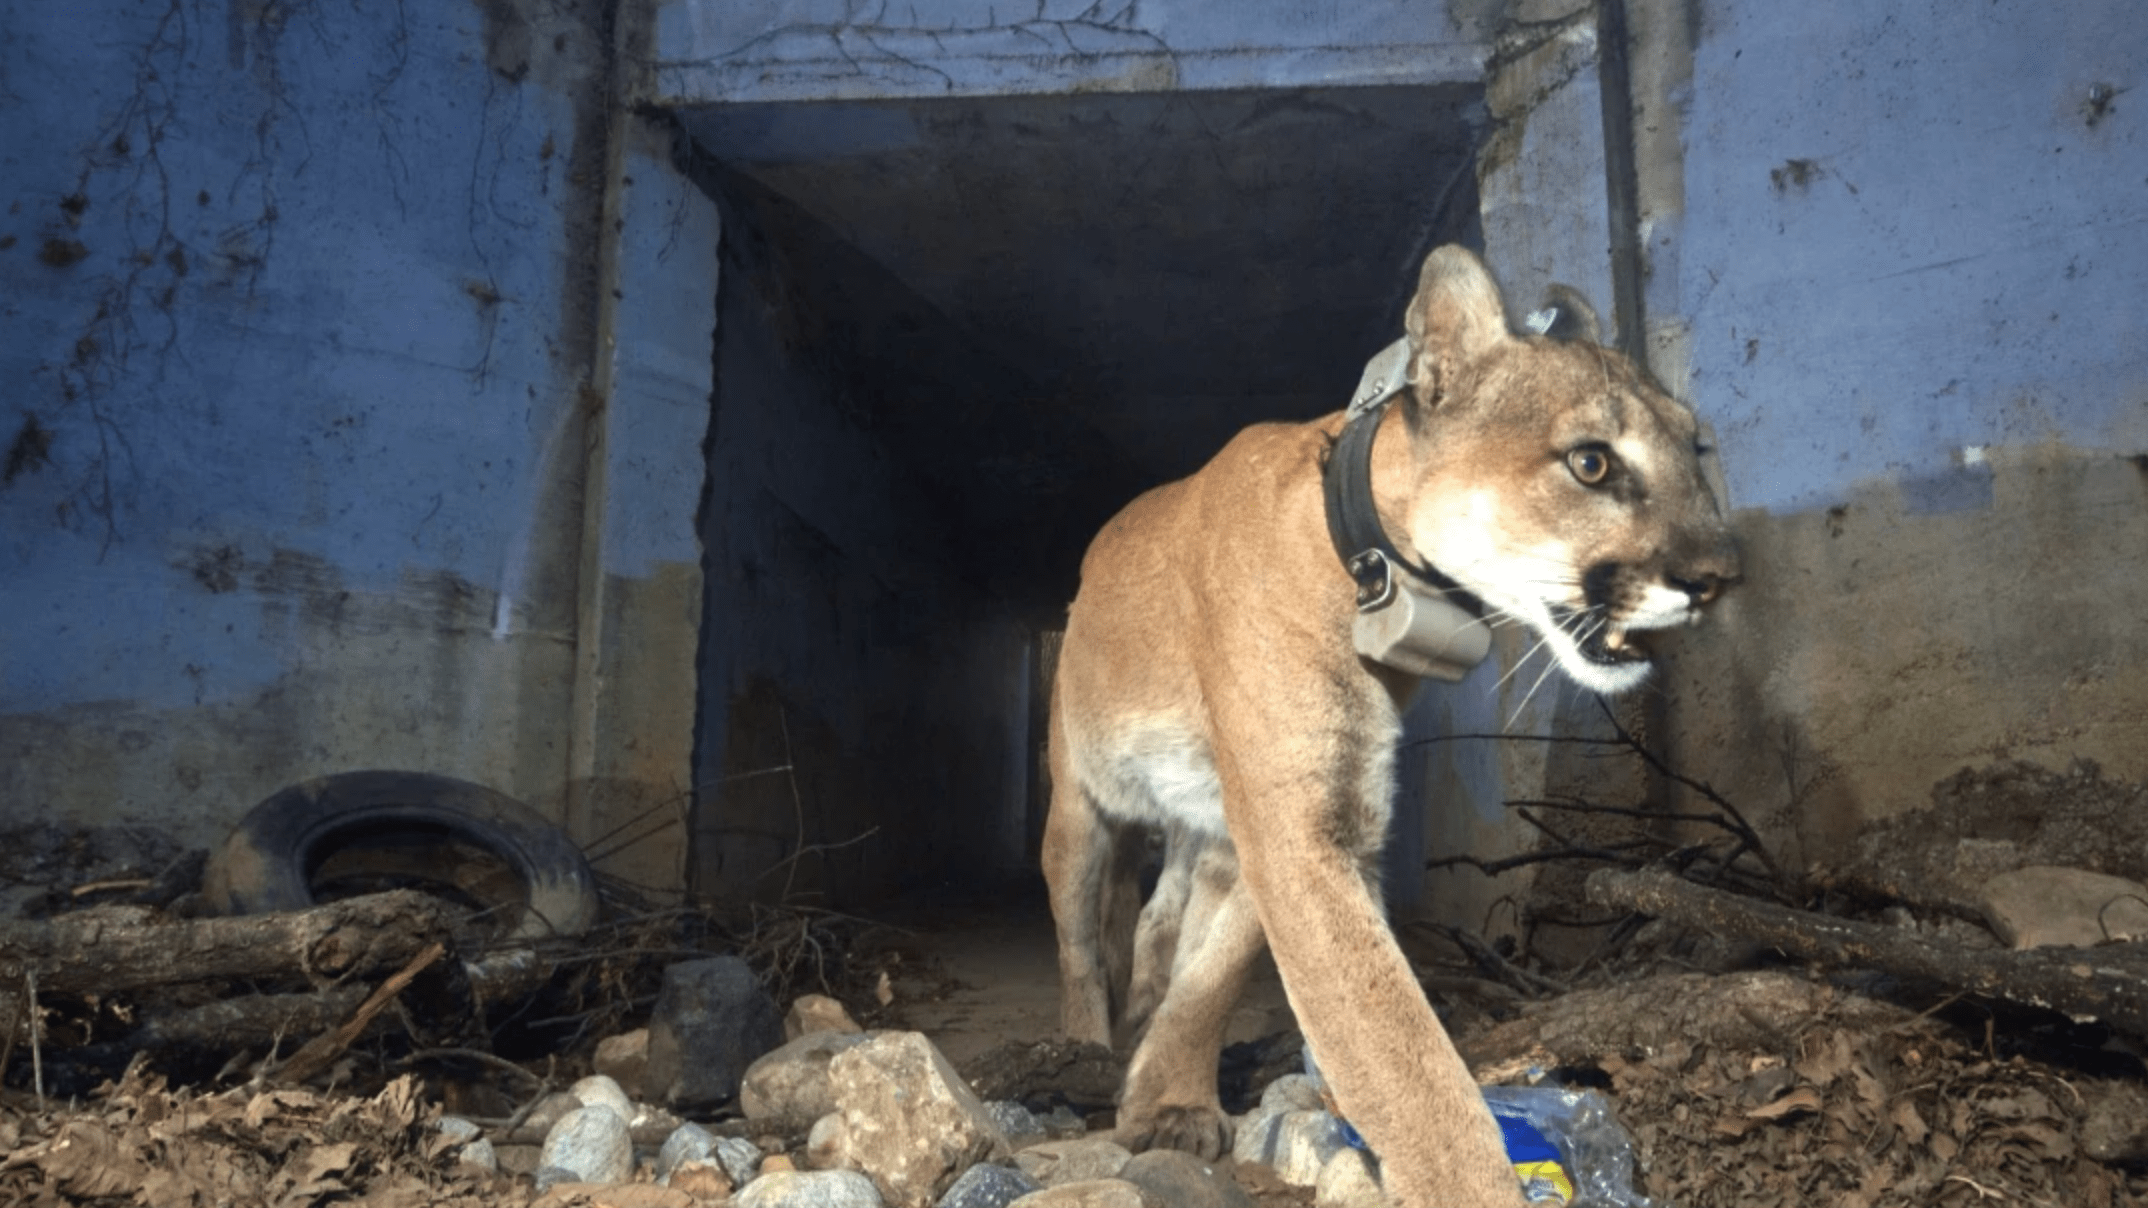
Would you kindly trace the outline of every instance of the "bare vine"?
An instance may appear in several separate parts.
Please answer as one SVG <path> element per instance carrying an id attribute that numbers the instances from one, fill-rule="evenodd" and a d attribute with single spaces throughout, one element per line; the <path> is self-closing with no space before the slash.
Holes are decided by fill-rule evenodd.
<path id="1" fill-rule="evenodd" d="M 1533 864 L 1573 860 L 1593 861 L 1634 869 L 1654 864 L 1665 864 L 1704 884 L 1731 884 L 1787 902 L 1791 887 L 1761 835 L 1738 806 L 1710 784 L 1675 769 L 1620 721 L 1600 697 L 1599 706 L 1612 731 L 1611 737 L 1511 734 L 1455 734 L 1426 739 L 1421 745 L 1461 740 L 1521 741 L 1580 746 L 1637 760 L 1654 774 L 1691 791 L 1713 809 L 1679 811 L 1607 804 L 1568 793 L 1508 800 L 1503 804 L 1548 840 L 1535 850 L 1491 861 L 1466 854 L 1428 860 L 1427 869 L 1470 866 L 1490 876 Z M 1647 832 L 1610 842 L 1584 840 L 1552 820 L 1558 814 L 1624 818 L 1645 824 Z M 1665 831 L 1668 826 L 1720 831 L 1720 838 L 1684 843 Z"/>
<path id="2" fill-rule="evenodd" d="M 45 239 L 39 258 L 49 266 L 66 269 L 104 251 L 87 245 L 84 233 L 108 232 L 122 242 L 118 253 L 99 256 L 113 268 L 95 281 L 87 318 L 59 360 L 45 363 L 59 399 L 46 418 L 26 417 L 24 432 L 39 437 L 10 467 L 17 473 L 60 463 L 51 453 L 54 424 L 73 416 L 92 438 L 92 447 L 72 460 L 77 476 L 58 504 L 56 521 L 70 530 L 87 522 L 101 531 L 100 557 L 120 538 L 127 482 L 138 470 L 129 431 L 115 402 L 123 384 L 137 391 L 163 386 L 174 358 L 184 361 L 178 302 L 189 281 L 211 256 L 242 281 L 251 299 L 273 253 L 281 179 L 303 169 L 311 149 L 302 116 L 287 94 L 276 51 L 285 25 L 307 6 L 302 0 L 266 0 L 248 9 L 233 53 L 251 55 L 264 105 L 254 121 L 251 153 L 224 191 L 223 206 L 248 212 L 217 234 L 214 249 L 193 248 L 179 234 L 185 200 L 165 155 L 171 139 L 185 128 L 181 105 L 199 52 L 197 29 L 208 21 L 202 0 L 168 0 L 134 54 L 131 90 L 80 153 L 73 190 L 57 201 L 61 224 Z M 295 128 L 304 145 L 294 166 L 285 143 L 286 128 Z M 195 210 L 208 211 L 219 200 L 198 187 L 191 198 Z"/>

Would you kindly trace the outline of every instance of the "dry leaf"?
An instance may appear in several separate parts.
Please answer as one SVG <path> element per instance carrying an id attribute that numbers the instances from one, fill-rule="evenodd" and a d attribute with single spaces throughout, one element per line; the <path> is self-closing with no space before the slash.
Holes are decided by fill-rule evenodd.
<path id="1" fill-rule="evenodd" d="M 1819 1111 L 1823 1105 L 1823 1100 L 1818 1090 L 1810 1086 L 1800 1086 L 1770 1103 L 1750 1110 L 1745 1113 L 1746 1118 L 1757 1120 L 1777 1120 L 1797 1113 Z"/>
<path id="2" fill-rule="evenodd" d="M 320 1106 L 319 1098 L 310 1091 L 293 1089 L 264 1091 L 254 1096 L 245 1107 L 244 1120 L 248 1126 L 257 1128 L 288 1115 L 297 1114 L 313 1114 Z"/>
<path id="3" fill-rule="evenodd" d="M 391 1129 L 403 1129 L 415 1124 L 423 1112 L 422 1089 L 414 1075 L 405 1074 L 392 1081 L 379 1092 L 370 1103 L 372 1119 L 382 1126 Z"/>
<path id="4" fill-rule="evenodd" d="M 1836 1031 L 1825 1038 L 1808 1043 L 1806 1055 L 1794 1065 L 1800 1076 L 1806 1081 L 1816 1086 L 1825 1087 L 1853 1064 L 1847 1035 Z"/>
<path id="5" fill-rule="evenodd" d="M 89 1199 L 129 1194 L 140 1184 L 148 1169 L 137 1154 L 124 1145 L 104 1125 L 86 1118 L 65 1122 L 55 1137 L 24 1156 L 62 1190 L 73 1196 Z"/>
<path id="6" fill-rule="evenodd" d="M 1891 1120 L 1912 1145 L 1922 1145 L 1929 1134 L 1929 1128 L 1912 1101 L 1906 1099 L 1897 1102 L 1890 1114 Z"/>

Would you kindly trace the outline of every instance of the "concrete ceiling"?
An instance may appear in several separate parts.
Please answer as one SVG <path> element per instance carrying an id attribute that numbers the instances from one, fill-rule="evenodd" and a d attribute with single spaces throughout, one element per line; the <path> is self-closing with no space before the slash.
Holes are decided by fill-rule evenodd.
<path id="1" fill-rule="evenodd" d="M 1313 417 L 1340 406 L 1366 357 L 1397 335 L 1417 260 L 1438 242 L 1475 239 L 1474 149 L 1484 125 L 1480 90 L 1467 84 L 1337 89 L 700 106 L 678 112 L 713 171 L 731 223 L 752 226 L 790 278 L 781 288 L 858 381 L 861 412 L 926 477 L 968 544 L 995 551 L 996 590 L 1027 603 L 1064 602 L 1086 539 L 1137 490 L 1197 469 L 1236 430 L 1260 419 Z"/>

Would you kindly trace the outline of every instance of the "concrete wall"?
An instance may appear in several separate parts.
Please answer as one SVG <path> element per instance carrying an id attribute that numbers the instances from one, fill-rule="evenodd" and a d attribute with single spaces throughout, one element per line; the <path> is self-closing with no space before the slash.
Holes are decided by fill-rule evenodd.
<path id="1" fill-rule="evenodd" d="M 2141 205 L 2148 147 L 2132 97 L 2148 57 L 2148 30 L 2120 3 L 1964 12 L 1953 6 L 1771 5 L 1752 0 L 1639 0 L 1627 5 L 1643 351 L 1655 372 L 1714 424 L 1749 575 L 1713 620 L 1679 641 L 1661 694 L 1639 703 L 1678 768 L 1712 783 L 1761 819 L 1792 864 L 1828 861 L 1863 823 L 1925 804 L 1931 783 L 1964 765 L 2017 756 L 2059 767 L 2084 755 L 2127 777 L 2148 776 L 2148 621 L 2129 603 L 2148 589 L 2148 471 L 2148 223 Z M 1479 163 L 1486 246 L 1514 302 L 1529 304 L 1550 280 L 1571 281 L 1616 320 L 1596 5 L 1525 5 L 1491 54 L 1486 95 L 1496 124 Z M 1648 782 L 1549 750 L 1534 762 L 1522 741 L 1430 743 L 1405 756 L 1406 788 L 1471 808 L 1430 812 L 1424 853 L 1500 855 L 1538 841 L 1504 816 L 1500 801 L 1563 788 L 1602 802 L 1645 798 Z M 1489 670 L 1455 689 L 1433 688 L 1412 719 L 1415 738 L 1467 730 L 1602 735 L 1594 704 L 1559 695 L 1513 714 L 1526 666 L 1489 696 Z M 1491 879 L 1463 868 L 1428 878 L 1429 908 L 1460 923 L 1503 922 L 1502 901 L 1528 874 Z"/>
<path id="2" fill-rule="evenodd" d="M 713 320 L 713 213 L 669 171 L 669 144 L 634 128 L 607 99 L 613 24 L 601 3 L 347 6 L 90 0 L 0 9 L 1 374 L 14 385 L 0 412 L 0 821 L 151 822 L 206 844 L 255 801 L 300 778 L 363 766 L 444 772 L 488 783 L 570 821 L 585 839 L 687 787 L 691 700 L 664 664 L 690 664 L 698 614 L 693 511 Z M 611 865 L 640 880 L 677 879 L 675 858 L 620 852 Z"/>
<path id="3" fill-rule="evenodd" d="M 1565 280 L 1619 319 L 1596 8 L 1570 0 L 1366 7 L 1183 0 L 1112 8 L 943 0 L 860 15 L 838 0 L 602 4 L 345 7 L 93 0 L 0 9 L 0 369 L 16 387 L 0 414 L 0 819 L 153 820 L 206 843 L 254 801 L 300 777 L 384 765 L 466 775 L 537 803 L 642 883 L 872 892 L 958 859 L 1003 868 L 1020 845 L 1021 635 L 947 532 L 948 476 L 889 450 L 903 416 L 924 434 L 1012 379 L 956 330 L 866 347 L 783 294 L 813 274 L 766 270 L 742 232 L 725 266 L 711 181 L 680 175 L 668 133 L 612 98 L 687 106 L 1118 92 L 1387 88 L 1482 91 L 1492 124 L 1479 165 L 1483 240 L 1518 306 Z M 1962 762 L 2085 755 L 2148 776 L 2139 594 L 2148 386 L 2140 81 L 2148 31 L 2119 0 L 2030 9 L 1632 0 L 1637 336 L 1657 374 L 1716 424 L 1751 581 L 1677 651 L 1659 718 L 1674 757 L 1766 817 L 1796 856 L 1820 859 L 1863 820 L 1903 810 Z M 1442 807 L 1397 855 L 1521 844 L 1499 803 L 1594 773 L 1513 741 L 1411 747 L 1405 792 Z M 1411 732 L 1577 732 L 1595 706 L 1536 679 L 1517 646 L 1466 685 L 1427 691 Z M 970 391 L 936 411 L 845 395 L 861 365 L 957 358 Z M 1453 917 L 1480 922 L 1505 886 L 1442 874 L 1423 891 Z M 846 843 L 881 822 L 871 863 L 785 861 L 803 845 Z M 930 318 L 932 301 L 906 301 L 867 256 L 878 304 Z M 713 804 L 688 826 L 697 779 Z"/>
<path id="4" fill-rule="evenodd" d="M 656 97 L 665 104 L 744 103 L 1108 92 L 1161 92 L 1449 82 L 1478 75 L 1484 42 L 1502 5 L 1492 0 L 1393 5 L 1270 3 L 1200 0 L 1104 5 L 1085 0 L 927 0 L 899 5 L 860 5 L 839 0 L 664 0 L 657 8 Z"/>
<path id="5" fill-rule="evenodd" d="M 703 805 L 694 834 L 693 884 L 706 893 L 846 905 L 949 879 L 973 884 L 1027 873 L 1025 631 L 978 590 L 987 567 L 960 562 L 917 465 L 891 448 L 870 420 L 856 334 L 890 328 L 894 312 L 930 314 L 862 266 L 843 276 L 840 314 L 800 267 L 827 244 L 785 200 L 735 176 L 711 182 L 726 200 L 717 384 L 702 527 L 709 554 L 699 747 Z M 922 363 L 974 366 L 978 358 L 956 331 L 911 323 L 910 350 Z"/>
<path id="6" fill-rule="evenodd" d="M 2134 5 L 2090 0 L 2045 7 L 1820 3 L 1788 7 L 1741 0 L 1663 7 L 1662 23 L 1689 36 L 1690 60 L 1665 64 L 1655 112 L 1682 134 L 1681 156 L 1651 169 L 1682 184 L 1682 207 L 1652 213 L 1650 302 L 1685 388 L 1716 421 L 1732 499 L 1749 552 L 1748 578 L 1714 634 L 1696 634 L 1672 683 L 1679 755 L 1694 770 L 1774 816 L 1794 849 L 1823 861 L 1863 822 L 1924 804 L 1930 783 L 1962 766 L 2013 755 L 2056 766 L 2085 755 L 2128 777 L 2148 776 L 2148 617 L 2134 604 L 2148 588 L 2148 494 L 2138 455 L 2148 446 L 2148 138 L 2141 101 L 2148 32 Z"/>

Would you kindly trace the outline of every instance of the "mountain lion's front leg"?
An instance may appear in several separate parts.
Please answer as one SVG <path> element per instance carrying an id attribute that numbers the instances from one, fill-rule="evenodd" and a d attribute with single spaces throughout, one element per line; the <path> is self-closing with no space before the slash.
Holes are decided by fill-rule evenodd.
<path id="1" fill-rule="evenodd" d="M 1471 1075 L 1423 995 L 1354 859 L 1319 836 L 1316 828 L 1295 829 L 1284 841 L 1241 845 L 1244 882 L 1262 907 L 1268 938 L 1297 1018 L 1344 1116 L 1363 1134 L 1380 1161 L 1386 1191 L 1402 1208 L 1508 1208 L 1523 1203 L 1501 1136 Z"/>

